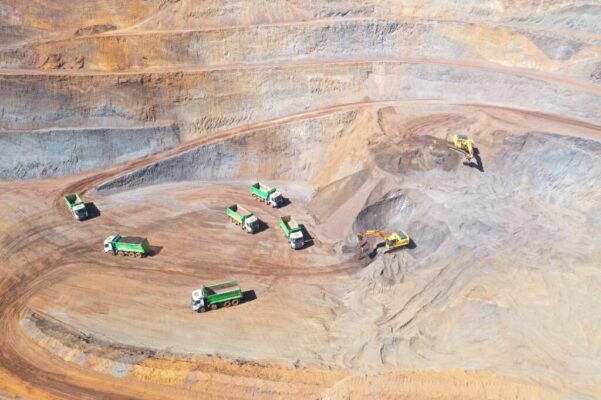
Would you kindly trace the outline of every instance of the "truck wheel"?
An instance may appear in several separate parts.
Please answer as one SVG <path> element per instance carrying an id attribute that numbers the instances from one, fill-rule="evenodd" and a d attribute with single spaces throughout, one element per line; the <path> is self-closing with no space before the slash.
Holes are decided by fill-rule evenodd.
<path id="1" fill-rule="evenodd" d="M 210 306 L 211 310 L 215 310 L 219 307 L 218 306 L 217 304 L 213 304 Z"/>
<path id="2" fill-rule="evenodd" d="M 232 300 L 231 304 L 233 305 L 231 306 L 235 306 L 239 304 L 239 300 L 237 299 L 233 300 Z"/>
<path id="3" fill-rule="evenodd" d="M 114 256 L 118 255 L 116 254 L 118 253 L 113 251 L 112 254 Z"/>
<path id="4" fill-rule="evenodd" d="M 223 307 L 227 307 L 226 308 L 231 306 L 231 302 L 229 301 L 227 301 L 223 303 Z"/>
<path id="5" fill-rule="evenodd" d="M 198 311 L 199 313 L 203 313 L 207 311 L 207 309 L 205 307 L 201 307 Z"/>
<path id="6" fill-rule="evenodd" d="M 122 256 L 124 256 L 125 255 L 123 251 L 119 251 L 118 254 Z"/>

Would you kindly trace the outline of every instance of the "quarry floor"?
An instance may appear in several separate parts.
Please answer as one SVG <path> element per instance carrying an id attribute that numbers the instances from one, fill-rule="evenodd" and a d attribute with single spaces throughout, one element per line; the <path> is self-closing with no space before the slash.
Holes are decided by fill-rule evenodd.
<path id="1" fill-rule="evenodd" d="M 291 200 L 283 209 L 273 209 L 252 199 L 247 190 L 251 179 L 194 180 L 125 188 L 111 194 L 96 190 L 97 185 L 156 161 L 178 154 L 178 149 L 146 159 L 66 178 L 0 183 L 2 259 L 1 391 L 35 398 L 365 398 L 480 398 L 501 399 L 597 398 L 601 385 L 596 374 L 601 341 L 595 309 L 599 279 L 594 260 L 600 257 L 597 218 L 598 149 L 568 136 L 595 137 L 595 129 L 533 115 L 488 110 L 474 123 L 498 134 L 480 137 L 483 170 L 463 165 L 443 141 L 419 134 L 457 121 L 451 116 L 412 117 L 413 137 L 386 142 L 377 134 L 366 135 L 372 160 L 367 167 L 319 188 L 303 180 L 270 180 Z M 413 247 L 360 260 L 353 249 L 353 231 L 377 226 L 387 229 L 406 229 L 415 241 Z M 190 309 L 190 292 L 204 283 L 236 278 L 245 292 L 244 304 L 199 315 Z M 107 255 L 102 252 L 103 238 L 116 233 L 148 237 L 154 254 L 143 259 Z M 305 225 L 312 242 L 303 250 L 291 250 L 277 225 L 278 216 L 292 214 Z M 266 225 L 264 230 L 251 236 L 226 220 L 225 207 L 236 202 L 249 207 Z M 99 211 L 90 220 L 76 222 L 63 205 L 63 193 L 78 191 Z M 342 136 L 369 131 L 376 111 L 360 111 Z M 403 111 L 378 121 L 384 133 L 402 117 Z M 534 125 L 563 136 L 529 133 Z M 330 213 L 333 203 L 340 204 L 339 210 Z M 261 136 L 254 133 L 251 140 L 261 142 Z M 560 229 L 562 241 L 554 240 Z"/>

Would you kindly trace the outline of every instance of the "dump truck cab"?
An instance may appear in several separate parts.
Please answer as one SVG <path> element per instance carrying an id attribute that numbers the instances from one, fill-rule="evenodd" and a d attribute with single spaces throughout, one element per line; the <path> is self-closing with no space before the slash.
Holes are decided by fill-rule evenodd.
<path id="1" fill-rule="evenodd" d="M 193 291 L 192 290 L 192 295 L 191 304 L 193 311 L 198 311 L 202 308 L 207 306 L 206 300 L 204 296 L 203 295 L 203 291 L 202 289 L 198 289 Z"/>
<path id="2" fill-rule="evenodd" d="M 272 207 L 276 208 L 282 206 L 284 202 L 284 198 L 280 192 L 278 191 L 273 192 L 269 197 L 269 202 Z"/>
<path id="3" fill-rule="evenodd" d="M 259 222 L 258 218 L 253 215 L 244 220 L 244 226 L 247 232 L 252 233 L 254 233 L 258 231 L 260 226 L 259 227 Z"/>
<path id="4" fill-rule="evenodd" d="M 291 248 L 296 249 L 301 249 L 304 245 L 304 236 L 302 231 L 296 231 L 298 232 L 291 233 L 289 237 L 289 240 Z"/>
<path id="5" fill-rule="evenodd" d="M 88 217 L 87 209 L 85 204 L 81 203 L 76 205 L 72 208 L 72 211 L 74 215 L 77 220 L 82 220 Z"/>
<path id="6" fill-rule="evenodd" d="M 120 240 L 121 239 L 121 235 L 117 234 L 118 235 L 113 235 L 106 238 L 104 242 L 104 252 L 111 252 L 115 253 L 116 251 L 114 244 L 116 242 Z"/>

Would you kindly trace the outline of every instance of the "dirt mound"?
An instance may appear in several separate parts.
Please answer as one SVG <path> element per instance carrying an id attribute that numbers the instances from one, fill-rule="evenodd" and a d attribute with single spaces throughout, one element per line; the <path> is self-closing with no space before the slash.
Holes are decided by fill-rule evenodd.
<path id="1" fill-rule="evenodd" d="M 434 168 L 450 171 L 458 167 L 463 156 L 449 149 L 451 142 L 433 137 L 429 136 L 421 136 L 408 140 L 399 141 L 396 143 L 391 143 L 383 140 L 381 143 L 373 145 L 370 149 L 374 164 L 386 171 L 397 174 L 412 171 L 421 171 L 430 170 Z"/>
<path id="2" fill-rule="evenodd" d="M 46 70 L 67 69 L 80 69 L 84 67 L 85 61 L 83 57 L 79 56 L 75 56 L 67 60 L 65 60 L 62 54 L 51 54 L 46 57 L 44 61 L 40 64 L 39 68 Z"/>
<path id="3" fill-rule="evenodd" d="M 75 36 L 95 35 L 106 32 L 115 30 L 118 28 L 112 24 L 97 24 L 91 26 L 80 28 L 75 32 Z"/>

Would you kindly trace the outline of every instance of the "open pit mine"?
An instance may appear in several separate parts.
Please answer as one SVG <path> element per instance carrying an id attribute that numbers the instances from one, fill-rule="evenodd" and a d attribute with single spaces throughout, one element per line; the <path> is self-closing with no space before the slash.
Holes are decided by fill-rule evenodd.
<path id="1" fill-rule="evenodd" d="M 601 3 L 590 0 L 373 0 L 0 0 L 0 399 L 226 399 L 601 400 Z"/>

